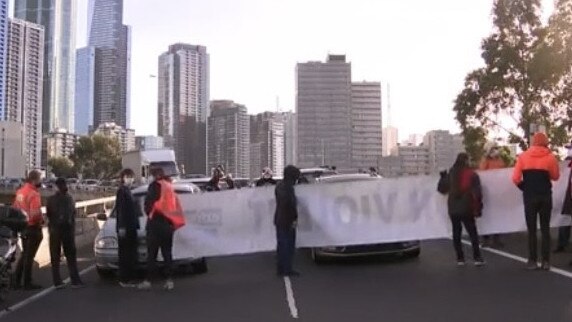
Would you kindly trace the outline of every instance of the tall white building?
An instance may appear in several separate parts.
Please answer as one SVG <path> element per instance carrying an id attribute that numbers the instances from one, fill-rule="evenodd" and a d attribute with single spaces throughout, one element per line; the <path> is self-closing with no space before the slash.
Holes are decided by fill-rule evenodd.
<path id="1" fill-rule="evenodd" d="M 278 113 L 266 112 L 256 115 L 250 116 L 250 133 L 251 151 L 250 164 L 251 168 L 250 173 L 250 178 L 256 178 L 260 175 L 263 168 L 268 167 L 272 169 L 276 176 L 282 176 L 284 167 L 285 157 L 285 150 L 284 146 L 285 140 L 285 127 L 282 117 Z"/>
<path id="2" fill-rule="evenodd" d="M 75 133 L 81 135 L 88 135 L 91 129 L 94 125 L 95 97 L 96 77 L 96 47 L 86 47 L 77 50 L 76 65 L 75 101 Z"/>
<path id="3" fill-rule="evenodd" d="M 120 147 L 122 152 L 127 152 L 135 150 L 136 146 L 135 131 L 131 129 L 126 129 L 114 123 L 110 122 L 111 123 L 103 123 L 95 130 L 93 134 L 98 135 L 102 135 L 110 138 L 114 138 L 118 140 Z"/>
<path id="4" fill-rule="evenodd" d="M 371 167 L 379 168 L 382 155 L 382 115 L 381 86 L 379 82 L 362 82 L 358 83 L 352 83 L 352 168 L 367 169 Z"/>
<path id="5" fill-rule="evenodd" d="M 281 112 L 279 116 L 284 125 L 284 161 L 285 165 L 297 165 L 297 122 L 296 114 L 292 112 Z"/>
<path id="6" fill-rule="evenodd" d="M 6 120 L 5 114 L 6 92 L 7 88 L 6 83 L 7 59 L 8 36 L 9 20 L 9 8 L 10 0 L 0 0 L 0 121 Z"/>
<path id="7" fill-rule="evenodd" d="M 384 157 L 387 156 L 397 155 L 398 141 L 398 129 L 389 125 L 388 127 L 383 128 L 382 133 L 382 154 Z"/>
<path id="8" fill-rule="evenodd" d="M 42 167 L 42 86 L 44 57 L 43 53 L 44 41 L 44 30 L 42 26 L 18 19 L 11 19 L 9 25 L 9 36 L 7 60 L 6 84 L 7 88 L 5 106 L 5 114 L 6 120 L 21 123 L 24 129 L 23 149 L 26 160 L 25 165 L 26 172 Z"/>
<path id="9" fill-rule="evenodd" d="M 25 176 L 26 172 L 26 157 L 23 150 L 24 144 L 24 129 L 22 123 L 13 121 L 0 121 L 0 177 L 20 178 Z"/>
<path id="10" fill-rule="evenodd" d="M 398 153 L 402 163 L 402 175 L 427 175 L 431 173 L 430 158 L 430 152 L 428 147 L 424 146 L 399 146 L 398 149 Z"/>
<path id="11" fill-rule="evenodd" d="M 44 141 L 46 146 L 45 148 L 48 158 L 66 157 L 69 158 L 73 153 L 75 149 L 75 146 L 81 136 L 75 135 L 77 134 L 70 133 L 65 129 L 57 129 L 46 135 L 46 137 Z"/>
<path id="12" fill-rule="evenodd" d="M 158 135 L 163 137 L 166 147 L 174 148 L 178 162 L 184 167 L 186 174 L 202 174 L 207 173 L 206 165 L 207 145 L 207 131 L 206 126 L 209 113 L 209 57 L 206 47 L 186 44 L 175 44 L 170 46 L 168 51 L 159 57 L 159 69 L 158 80 L 159 84 L 158 103 Z"/>

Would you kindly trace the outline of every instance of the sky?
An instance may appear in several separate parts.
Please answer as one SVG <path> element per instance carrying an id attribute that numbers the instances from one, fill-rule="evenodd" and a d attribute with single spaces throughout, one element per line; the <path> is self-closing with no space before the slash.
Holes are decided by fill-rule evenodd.
<path id="1" fill-rule="evenodd" d="M 452 113 L 453 101 L 463 85 L 464 78 L 469 71 L 482 66 L 480 46 L 482 39 L 490 33 L 492 26 L 491 13 L 493 0 L 282 0 L 125 0 L 124 22 L 132 26 L 131 125 L 138 135 L 155 135 L 157 131 L 157 79 L 149 76 L 157 74 L 157 57 L 167 50 L 170 44 L 181 42 L 206 46 L 210 56 L 210 99 L 231 99 L 246 106 L 250 113 L 277 110 L 277 96 L 281 111 L 295 110 L 295 67 L 298 62 L 324 60 L 328 54 L 345 54 L 352 65 L 352 81 L 380 81 L 384 86 L 384 123 L 388 121 L 386 90 L 386 83 L 391 86 L 391 124 L 399 129 L 400 139 L 407 139 L 409 134 L 424 133 L 435 128 L 459 132 Z M 87 43 L 87 0 L 78 0 L 78 49 Z"/>

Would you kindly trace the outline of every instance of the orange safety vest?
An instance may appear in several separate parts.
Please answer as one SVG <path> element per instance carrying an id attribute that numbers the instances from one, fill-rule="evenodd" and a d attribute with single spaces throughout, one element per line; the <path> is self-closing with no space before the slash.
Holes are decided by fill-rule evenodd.
<path id="1" fill-rule="evenodd" d="M 185 220 L 184 213 L 180 204 L 180 202 L 172 186 L 172 184 L 164 180 L 160 180 L 156 182 L 158 182 L 161 188 L 160 198 L 154 204 L 151 212 L 149 216 L 151 220 L 155 213 L 160 213 L 170 221 L 173 225 L 175 230 L 179 229 L 185 225 Z"/>
<path id="2" fill-rule="evenodd" d="M 29 183 L 26 183 L 24 186 L 17 190 L 15 200 L 12 206 L 23 211 L 27 218 L 29 226 L 41 226 L 43 222 L 43 218 L 41 210 L 41 197 L 36 187 Z"/>

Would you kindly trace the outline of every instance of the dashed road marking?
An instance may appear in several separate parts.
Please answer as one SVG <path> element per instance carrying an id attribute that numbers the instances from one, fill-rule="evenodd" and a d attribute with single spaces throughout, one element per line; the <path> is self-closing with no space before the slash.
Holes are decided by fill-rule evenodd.
<path id="1" fill-rule="evenodd" d="M 285 276 L 287 277 L 284 277 L 284 281 L 286 292 L 287 301 L 290 311 L 291 316 L 295 319 L 298 319 L 298 310 L 297 308 L 291 281 L 289 277 Z"/>

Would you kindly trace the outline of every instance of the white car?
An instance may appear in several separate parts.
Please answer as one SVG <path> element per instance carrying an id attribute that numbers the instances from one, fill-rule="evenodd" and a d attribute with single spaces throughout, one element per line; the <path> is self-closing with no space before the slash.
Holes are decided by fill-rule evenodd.
<path id="1" fill-rule="evenodd" d="M 81 190 L 90 191 L 95 191 L 99 188 L 100 184 L 100 181 L 95 179 L 86 179 L 81 182 L 80 187 Z"/>
<path id="2" fill-rule="evenodd" d="M 105 222 L 99 233 L 95 238 L 94 249 L 97 271 L 100 277 L 105 278 L 109 278 L 113 276 L 118 267 L 118 242 L 116 228 L 116 214 L 114 208 L 109 216 L 105 214 L 98 214 L 97 219 Z M 144 269 L 146 265 L 147 255 L 145 232 L 147 217 L 144 215 L 143 206 L 148 187 L 147 185 L 140 186 L 132 190 L 132 194 L 141 207 L 140 218 L 139 217 L 140 227 L 138 234 L 139 245 L 138 250 L 138 268 Z M 205 258 L 188 258 L 174 261 L 174 267 L 190 268 L 193 273 L 206 273 L 208 268 Z M 174 183 L 173 186 L 177 194 L 193 194 L 200 193 L 200 189 L 195 185 L 188 183 Z M 162 260 L 159 252 L 159 266 Z"/>

